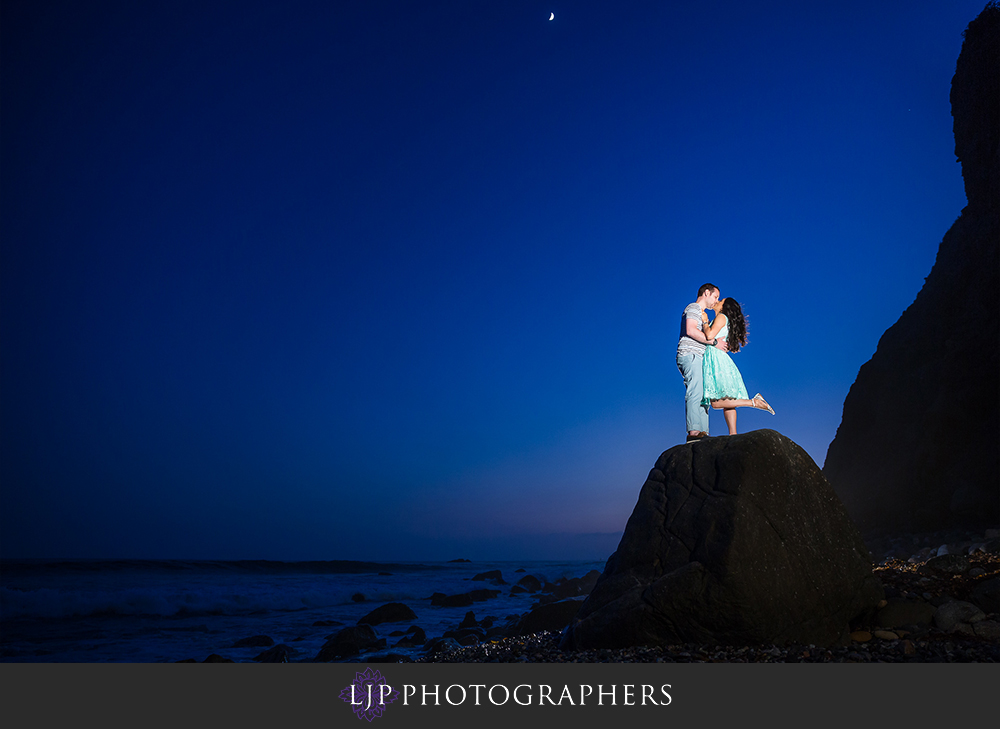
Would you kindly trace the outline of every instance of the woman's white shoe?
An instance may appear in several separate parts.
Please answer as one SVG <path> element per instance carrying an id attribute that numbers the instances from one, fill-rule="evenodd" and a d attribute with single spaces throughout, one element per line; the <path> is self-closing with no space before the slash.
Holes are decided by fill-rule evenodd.
<path id="1" fill-rule="evenodd" d="M 754 407 L 759 409 L 763 409 L 774 415 L 775 413 L 769 404 L 763 398 L 759 392 L 754 397 L 752 401 L 754 403 Z"/>

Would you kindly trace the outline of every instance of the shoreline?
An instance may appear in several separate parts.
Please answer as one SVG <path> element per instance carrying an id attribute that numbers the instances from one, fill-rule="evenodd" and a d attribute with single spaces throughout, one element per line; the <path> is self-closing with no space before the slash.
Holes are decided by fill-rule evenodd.
<path id="1" fill-rule="evenodd" d="M 612 663 L 630 662 L 833 663 L 905 663 L 1000 662 L 1000 611 L 984 611 L 976 621 L 980 627 L 973 630 L 963 622 L 946 631 L 929 620 L 928 624 L 911 625 L 905 629 L 868 626 L 851 633 L 849 645 L 824 647 L 797 645 L 717 645 L 681 643 L 671 645 L 568 651 L 558 649 L 561 632 L 543 631 L 523 636 L 515 636 L 420 656 L 413 662 L 430 663 L 467 662 L 589 662 Z M 995 528 L 980 532 L 956 531 L 906 535 L 868 544 L 879 552 L 872 571 L 882 584 L 887 598 L 935 608 L 954 602 L 969 602 L 978 584 L 1000 578 L 1000 539 Z M 946 563 L 964 561 L 961 571 L 951 572 Z"/>
<path id="2" fill-rule="evenodd" d="M 560 651 L 558 645 L 561 633 L 542 632 L 519 638 L 507 638 L 488 647 L 480 645 L 418 658 L 415 663 L 966 663 L 1000 663 L 1000 642 L 966 637 L 931 629 L 922 633 L 918 639 L 881 640 L 876 638 L 837 647 L 755 645 L 745 646 L 720 646 L 689 643 L 654 647 L 633 647 L 621 649 L 598 649 L 586 651 Z M 381 661 L 369 659 L 361 662 L 372 663 Z"/>
<path id="3" fill-rule="evenodd" d="M 90 595 L 79 585 L 51 594 L 53 577 L 5 591 L 4 640 L 0 642 L 0 662 L 52 662 L 54 653 L 67 662 L 342 662 L 347 663 L 530 662 L 1000 662 L 1000 528 L 976 532 L 909 534 L 865 545 L 873 555 L 872 569 L 896 615 L 874 614 L 854 625 L 850 642 L 838 646 L 676 644 L 615 649 L 563 651 L 558 647 L 563 629 L 592 590 L 601 568 L 594 563 L 557 577 L 519 568 L 510 574 L 505 563 L 461 563 L 445 580 L 437 570 L 338 575 L 336 580 L 277 574 L 272 576 L 241 568 L 236 579 L 228 568 L 189 582 L 186 570 L 168 571 L 180 580 L 162 579 L 157 568 L 150 580 L 137 586 L 130 575 L 113 568 L 106 583 Z M 355 635 L 353 647 L 341 644 L 338 652 L 325 650 L 339 632 L 357 633 L 363 616 L 393 605 L 394 620 L 380 614 L 371 635 Z M 38 612 L 51 604 L 65 612 L 46 619 Z M 139 627 L 149 635 L 148 641 L 134 637 Z M 231 613 L 212 612 L 225 601 Z M 147 615 L 150 606 L 162 610 L 162 615 Z M 947 618 L 955 609 L 967 611 L 957 618 Z M 115 644 L 132 653 L 113 652 Z M 19 604 L 24 615 L 11 617 Z M 411 605 L 420 617 L 405 614 Z M 910 615 L 899 620 L 898 608 Z"/>

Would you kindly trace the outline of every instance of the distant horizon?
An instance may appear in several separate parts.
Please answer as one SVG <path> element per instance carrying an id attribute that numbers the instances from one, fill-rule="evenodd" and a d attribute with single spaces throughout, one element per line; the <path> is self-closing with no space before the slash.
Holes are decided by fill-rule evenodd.
<path id="1" fill-rule="evenodd" d="M 369 564 L 381 566 L 390 565 L 417 566 L 427 564 L 443 565 L 452 563 L 485 564 L 508 563 L 553 562 L 581 562 L 586 563 L 604 561 L 608 558 L 559 558 L 543 559 L 539 558 L 527 559 L 474 559 L 458 558 L 446 559 L 380 560 L 328 558 L 318 559 L 235 558 L 223 559 L 208 557 L 189 558 L 185 557 L 144 557 L 140 558 L 120 557 L 60 557 L 0 557 L 0 562 L 182 562 L 255 563 L 268 562 L 289 564 L 300 563 L 339 563 L 363 565 Z"/>
<path id="2" fill-rule="evenodd" d="M 605 561 L 615 550 L 625 530 L 618 532 L 600 533 L 554 533 L 546 535 L 535 535 L 535 543 L 557 541 L 570 542 L 582 540 L 614 543 L 614 547 L 602 556 L 558 556 L 465 557 L 461 555 L 452 557 L 427 557 L 402 559 L 390 556 L 374 558 L 360 556 L 344 557 L 313 557 L 305 556 L 291 557 L 235 556 L 127 556 L 123 555 L 99 556 L 14 556 L 0 555 L 0 561 L 127 561 L 254 562 L 347 562 L 389 564 L 394 563 L 453 562 L 465 559 L 473 563 L 512 562 L 551 562 L 556 561 L 579 562 Z M 528 545 L 523 549 L 532 549 Z"/>

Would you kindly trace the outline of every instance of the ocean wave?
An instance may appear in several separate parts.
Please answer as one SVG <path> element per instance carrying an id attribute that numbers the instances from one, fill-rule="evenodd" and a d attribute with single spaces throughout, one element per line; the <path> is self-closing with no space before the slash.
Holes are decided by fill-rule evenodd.
<path id="1" fill-rule="evenodd" d="M 20 618 L 63 618 L 93 616 L 155 616 L 160 617 L 208 615 L 242 615 L 271 611 L 290 611 L 336 606 L 350 601 L 350 596 L 342 590 L 311 590 L 290 592 L 266 586 L 244 591 L 230 588 L 209 586 L 180 590 L 158 586 L 118 590 L 69 590 L 52 588 L 26 589 L 0 587 L 0 616 L 5 620 Z"/>
<path id="2" fill-rule="evenodd" d="M 487 581 L 472 581 L 473 575 L 487 565 L 451 565 L 437 569 L 379 570 L 375 572 L 319 572 L 314 566 L 340 563 L 190 562 L 136 560 L 103 561 L 49 561 L 19 573 L 8 570 L 6 561 L 0 578 L 0 620 L 66 618 L 92 616 L 153 616 L 157 617 L 226 616 L 316 610 L 360 616 L 386 602 L 402 602 L 416 606 L 436 592 L 457 594 L 481 587 L 498 589 Z M 535 563 L 531 574 L 556 576 L 566 571 L 582 575 L 591 565 L 582 564 L 571 566 L 561 563 Z M 84 568 L 71 574 L 55 571 L 68 564 Z M 505 565 L 509 584 L 522 576 Z M 246 565 L 264 565 L 266 571 L 255 571 Z"/>

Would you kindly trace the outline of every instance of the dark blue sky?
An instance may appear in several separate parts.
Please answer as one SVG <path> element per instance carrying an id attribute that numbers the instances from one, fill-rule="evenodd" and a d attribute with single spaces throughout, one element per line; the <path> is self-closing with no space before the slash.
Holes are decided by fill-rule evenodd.
<path id="1" fill-rule="evenodd" d="M 749 345 L 735 357 L 751 393 L 762 392 L 778 415 L 740 410 L 739 429 L 775 428 L 802 445 L 821 466 L 851 384 L 883 333 L 912 302 L 965 198 L 955 157 L 948 94 L 964 31 L 984 2 L 698 3 L 640 2 L 44 2 L 3 0 L 0 29 L 0 556 L 301 559 L 604 558 L 614 549 L 646 474 L 662 451 L 684 440 L 683 385 L 674 360 L 681 312 L 707 280 L 742 302 L 749 319 Z M 713 434 L 726 432 L 721 415 L 712 414 Z"/>

